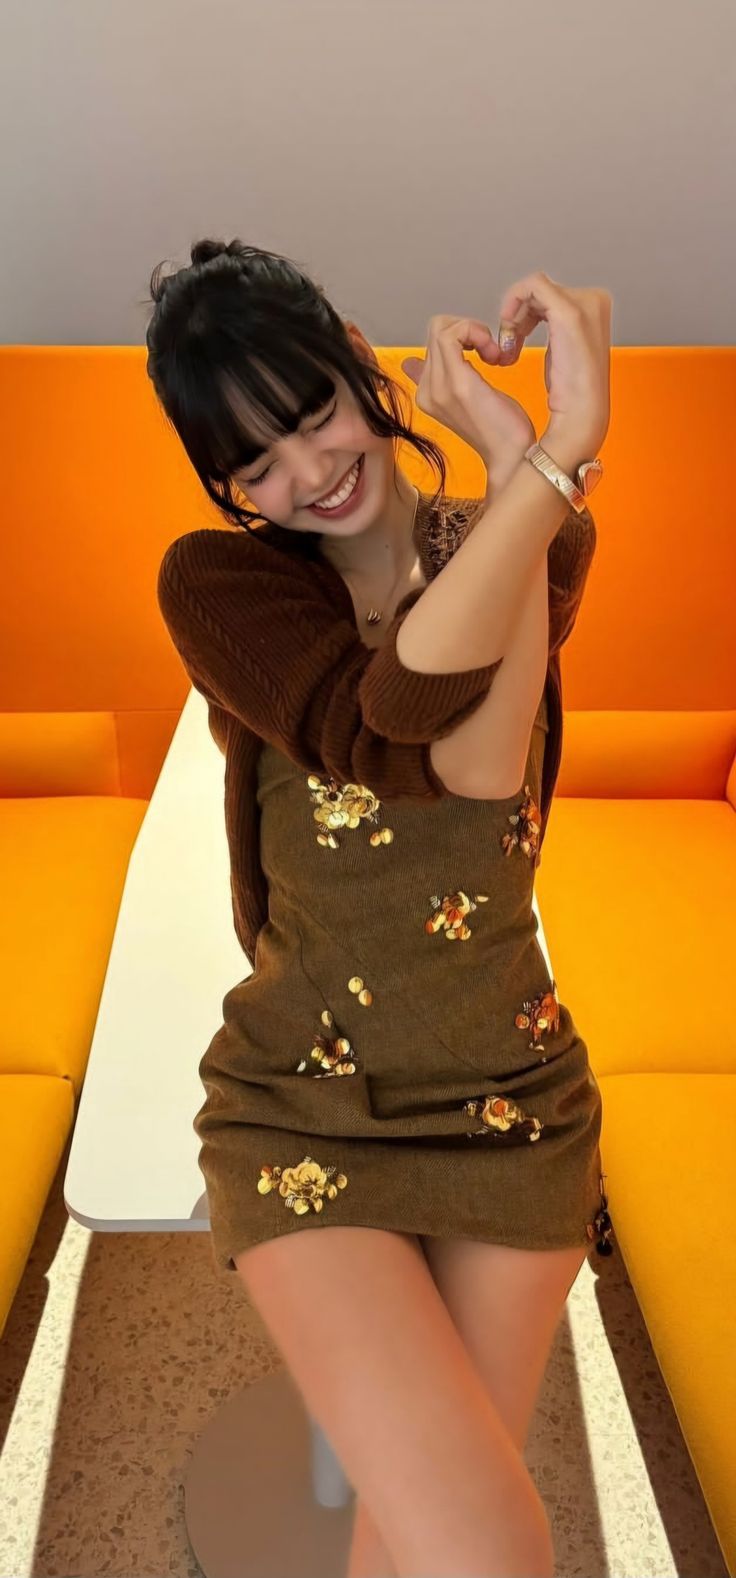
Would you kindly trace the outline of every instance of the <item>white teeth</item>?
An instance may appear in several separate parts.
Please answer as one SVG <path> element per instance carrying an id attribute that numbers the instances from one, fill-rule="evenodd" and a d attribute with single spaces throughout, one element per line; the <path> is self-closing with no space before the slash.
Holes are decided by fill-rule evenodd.
<path id="1" fill-rule="evenodd" d="M 316 501 L 319 507 L 330 508 L 335 508 L 347 500 L 354 489 L 356 484 L 360 467 L 360 460 L 355 463 L 342 487 L 339 491 L 328 498 Z"/>

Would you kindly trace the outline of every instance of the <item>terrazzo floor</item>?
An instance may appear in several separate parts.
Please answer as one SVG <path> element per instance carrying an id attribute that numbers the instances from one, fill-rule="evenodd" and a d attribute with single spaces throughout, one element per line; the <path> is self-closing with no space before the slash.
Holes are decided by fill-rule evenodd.
<path id="1" fill-rule="evenodd" d="M 62 1199 L 68 1152 L 63 1160 L 0 1347 L 0 1578 L 96 1578 L 104 1573 L 140 1578 L 202 1578 L 183 1519 L 183 1483 L 194 1443 L 213 1410 L 255 1378 L 281 1368 L 281 1360 L 236 1276 L 226 1281 L 214 1270 L 208 1234 L 93 1234 L 69 1218 Z M 609 1260 L 592 1253 L 579 1274 L 557 1332 L 525 1456 L 550 1516 L 557 1556 L 556 1578 L 728 1578 L 698 1483 L 618 1249 Z"/>

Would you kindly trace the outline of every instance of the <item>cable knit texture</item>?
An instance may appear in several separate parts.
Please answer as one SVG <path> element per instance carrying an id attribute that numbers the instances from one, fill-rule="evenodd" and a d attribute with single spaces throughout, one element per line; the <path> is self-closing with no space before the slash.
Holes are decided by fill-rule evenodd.
<path id="1" fill-rule="evenodd" d="M 273 745 L 304 771 L 331 775 L 339 782 L 365 783 L 380 800 L 434 801 L 447 793 L 430 763 L 430 743 L 446 735 L 481 705 L 502 659 L 483 667 L 435 675 L 408 670 L 397 657 L 396 642 L 401 623 L 424 589 L 411 590 L 398 605 L 381 647 L 371 649 L 360 638 L 349 589 L 333 566 L 319 556 L 319 535 L 263 526 L 255 536 L 241 529 L 200 529 L 176 539 L 166 551 L 158 573 L 157 598 L 166 626 L 192 683 L 208 702 L 210 733 L 225 757 L 225 820 L 231 866 L 231 888 L 235 933 L 252 963 L 258 931 L 268 918 L 268 890 L 260 864 L 255 769 L 262 741 Z M 550 652 L 546 685 L 548 729 L 543 768 L 540 849 L 562 754 L 561 647 L 572 632 L 596 545 L 596 528 L 587 508 L 580 514 L 571 509 L 548 549 Z M 486 510 L 485 500 L 452 497 L 433 507 L 431 495 L 421 492 L 414 530 L 426 582 L 436 576 Z"/>

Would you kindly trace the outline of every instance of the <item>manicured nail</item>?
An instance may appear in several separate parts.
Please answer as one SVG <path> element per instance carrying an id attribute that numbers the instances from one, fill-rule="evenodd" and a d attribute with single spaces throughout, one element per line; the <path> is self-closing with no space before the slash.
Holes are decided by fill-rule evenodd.
<path id="1" fill-rule="evenodd" d="M 499 345 L 502 352 L 510 351 L 514 349 L 516 341 L 516 336 L 512 331 L 501 331 L 499 338 Z"/>

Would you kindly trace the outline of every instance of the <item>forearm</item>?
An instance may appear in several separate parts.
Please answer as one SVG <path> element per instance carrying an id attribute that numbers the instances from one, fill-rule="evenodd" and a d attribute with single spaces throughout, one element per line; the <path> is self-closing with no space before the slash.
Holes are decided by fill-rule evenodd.
<path id="1" fill-rule="evenodd" d="M 407 668 L 426 673 L 445 673 L 495 662 L 506 655 L 511 637 L 537 571 L 546 567 L 547 551 L 570 508 L 568 500 L 531 464 L 521 457 L 506 481 L 499 471 L 489 475 L 490 504 L 452 557 L 427 587 L 404 621 L 395 644 L 398 657 Z M 569 476 L 583 458 L 572 440 L 547 430 L 539 442 Z"/>
<path id="2" fill-rule="evenodd" d="M 521 789 L 533 725 L 543 693 L 548 663 L 549 620 L 547 566 L 543 558 L 528 583 L 525 599 L 509 637 L 505 654 L 488 694 L 474 712 L 449 733 L 430 745 L 431 764 L 449 790 L 469 797 L 503 798 Z"/>

